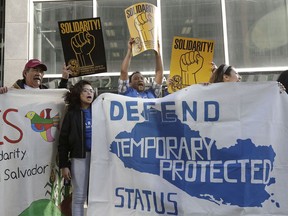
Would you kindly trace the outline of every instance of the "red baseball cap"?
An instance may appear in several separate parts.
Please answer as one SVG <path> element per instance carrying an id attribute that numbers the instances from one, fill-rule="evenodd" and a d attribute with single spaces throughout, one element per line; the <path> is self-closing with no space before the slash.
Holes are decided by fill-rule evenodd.
<path id="1" fill-rule="evenodd" d="M 40 61 L 41 60 L 36 59 L 32 59 L 28 61 L 25 66 L 24 70 L 28 69 L 29 68 L 34 68 L 39 66 L 42 67 L 43 71 L 47 71 L 47 66 Z"/>

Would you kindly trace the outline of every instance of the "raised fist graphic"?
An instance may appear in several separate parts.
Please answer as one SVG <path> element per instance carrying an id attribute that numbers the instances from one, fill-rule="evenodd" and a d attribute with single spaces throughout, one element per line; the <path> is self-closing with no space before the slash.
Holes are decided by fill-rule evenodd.
<path id="1" fill-rule="evenodd" d="M 95 37 L 88 32 L 86 31 L 82 32 L 80 32 L 71 38 L 71 46 L 75 54 L 80 67 L 83 66 L 88 66 L 93 65 L 93 61 L 91 57 L 91 53 L 95 47 Z"/>
<path id="2" fill-rule="evenodd" d="M 141 38 L 142 35 L 145 43 L 149 42 L 150 44 L 154 39 L 153 35 L 154 25 L 154 20 L 153 16 L 149 13 L 144 12 L 144 13 L 139 14 L 134 21 L 134 24 Z"/>
<path id="3" fill-rule="evenodd" d="M 193 78 L 195 83 L 197 83 L 196 75 L 199 70 L 203 67 L 204 59 L 200 54 L 199 51 L 191 51 L 181 55 L 180 59 L 180 63 L 182 79 L 182 83 L 183 87 L 188 86 L 189 84 L 189 80 L 191 83 L 191 78 Z"/>

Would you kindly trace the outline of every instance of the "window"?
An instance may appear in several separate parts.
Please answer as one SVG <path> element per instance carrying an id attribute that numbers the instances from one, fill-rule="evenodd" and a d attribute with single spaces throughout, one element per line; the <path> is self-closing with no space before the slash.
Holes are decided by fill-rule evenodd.
<path id="1" fill-rule="evenodd" d="M 255 1 L 243 0 L 239 1 L 231 0 L 226 0 L 227 21 L 228 39 L 228 48 L 230 64 L 240 68 L 259 67 L 264 67 L 287 66 L 288 58 L 288 31 L 287 8 L 285 0 L 267 0 Z"/>
<path id="2" fill-rule="evenodd" d="M 288 58 L 288 37 L 287 0 L 216 0 L 144 0 L 160 7 L 161 17 L 162 54 L 165 71 L 169 72 L 170 66 L 173 37 L 178 36 L 214 40 L 215 44 L 214 60 L 217 64 L 228 63 L 245 72 L 254 72 L 250 68 L 287 66 Z M 127 50 L 127 44 L 129 37 L 129 33 L 124 12 L 125 8 L 144 1 L 140 0 L 85 0 L 72 1 L 68 1 L 34 2 L 34 51 L 33 56 L 39 58 L 48 65 L 50 74 L 60 74 L 64 60 L 58 26 L 58 21 L 88 18 L 93 17 L 93 11 L 97 12 L 96 16 L 101 18 L 108 71 L 118 73 Z M 151 50 L 134 57 L 128 71 L 154 71 L 154 54 Z M 227 31 L 223 27 L 227 27 Z"/>
<path id="3" fill-rule="evenodd" d="M 214 61 L 220 64 L 224 61 L 224 54 L 223 35 L 222 24 L 221 7 L 220 0 L 180 0 L 170 0 L 168 1 L 161 1 L 161 13 L 163 45 L 163 54 L 164 68 L 169 71 L 170 66 L 173 37 L 176 36 L 214 40 L 215 44 Z"/>
<path id="4" fill-rule="evenodd" d="M 103 29 L 103 34 L 106 51 L 107 67 L 110 72 L 120 72 L 121 64 L 126 54 L 127 50 L 127 45 L 129 37 L 129 32 L 124 11 L 125 9 L 134 4 L 143 2 L 143 0 L 121 0 L 123 1 L 115 0 L 97 0 L 97 17 L 101 18 Z M 133 59 L 130 66 L 129 71 L 154 71 L 155 65 L 154 66 L 155 59 L 154 54 L 151 50 L 137 56 L 133 57 Z M 157 5 L 157 0 L 145 0 L 145 2 Z"/>
<path id="5" fill-rule="evenodd" d="M 62 67 L 64 62 L 64 58 L 58 25 L 58 21 L 72 20 L 74 19 L 89 18 L 93 17 L 93 7 L 92 0 L 88 1 L 78 1 L 56 2 L 52 2 L 34 3 L 34 41 L 33 39 L 34 47 L 34 51 L 33 56 L 42 60 L 46 65 L 47 63 L 48 71 L 44 74 L 57 74 L 61 73 Z"/>

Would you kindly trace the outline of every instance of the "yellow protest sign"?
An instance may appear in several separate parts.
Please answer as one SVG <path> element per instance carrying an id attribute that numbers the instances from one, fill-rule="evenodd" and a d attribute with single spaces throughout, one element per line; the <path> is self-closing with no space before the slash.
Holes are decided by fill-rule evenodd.
<path id="1" fill-rule="evenodd" d="M 168 92 L 172 93 L 178 90 L 186 87 L 193 84 L 199 83 L 208 82 L 211 75 L 211 62 L 213 61 L 214 49 L 214 40 L 205 40 L 193 38 L 178 37 L 174 37 L 173 40 L 171 59 L 170 68 L 170 83 L 168 87 Z"/>
<path id="2" fill-rule="evenodd" d="M 157 47 L 158 32 L 156 23 L 158 19 L 157 18 L 157 8 L 155 5 L 148 3 L 137 3 L 125 9 L 125 14 L 127 23 L 131 38 L 135 38 L 135 42 L 132 48 L 132 52 L 133 56 L 137 55 L 147 50 L 152 49 L 158 51 Z"/>

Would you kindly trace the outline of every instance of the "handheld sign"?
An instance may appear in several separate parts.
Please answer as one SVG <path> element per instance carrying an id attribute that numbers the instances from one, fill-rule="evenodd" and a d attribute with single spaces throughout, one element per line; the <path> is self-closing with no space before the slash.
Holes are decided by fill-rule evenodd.
<path id="1" fill-rule="evenodd" d="M 131 38 L 135 38 L 135 43 L 132 48 L 132 52 L 133 56 L 137 55 L 145 51 L 150 49 L 158 51 L 158 47 L 157 42 L 158 38 L 157 23 L 156 25 L 157 19 L 157 8 L 155 5 L 148 3 L 139 3 L 131 6 L 125 9 L 125 14 L 127 23 Z"/>
<path id="2" fill-rule="evenodd" d="M 102 30 L 101 22 L 99 16 L 98 18 L 64 21 L 58 22 L 59 26 L 60 33 L 63 51 L 66 65 L 71 65 L 70 68 L 72 72 L 71 76 L 74 77 L 93 74 L 103 72 L 107 72 L 107 68 L 106 61 L 104 44 Z"/>
<path id="3" fill-rule="evenodd" d="M 170 69 L 170 80 L 168 90 L 171 93 L 191 85 L 199 83 L 208 82 L 211 75 L 211 62 L 213 61 L 214 47 L 214 41 L 210 40 L 205 40 L 193 38 L 175 37 L 174 36 L 173 40 Z"/>
<path id="4" fill-rule="evenodd" d="M 150 216 L 189 216 L 201 215 L 220 216 L 240 215 L 245 216 L 273 216 L 288 215 L 288 204 L 287 200 L 288 184 L 287 130 L 288 126 L 288 96 L 279 93 L 279 88 L 276 82 L 232 82 L 221 85 L 214 84 L 206 86 L 198 85 L 193 85 L 162 98 L 152 99 L 135 98 L 107 93 L 101 94 L 92 104 L 92 123 L 93 127 L 89 192 L 89 203 L 86 216 L 104 215 L 109 216 L 125 216 L 129 215 Z"/>

